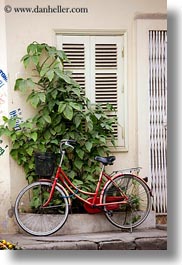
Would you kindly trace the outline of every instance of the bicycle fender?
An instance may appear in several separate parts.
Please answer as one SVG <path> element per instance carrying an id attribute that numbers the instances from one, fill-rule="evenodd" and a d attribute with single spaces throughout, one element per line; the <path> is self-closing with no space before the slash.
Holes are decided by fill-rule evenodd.
<path id="1" fill-rule="evenodd" d="M 69 208 L 71 207 L 71 200 L 67 191 L 60 183 L 55 184 L 61 189 L 63 190 L 68 200 Z M 52 183 L 52 181 L 48 179 L 39 179 L 40 182 L 47 182 Z"/>

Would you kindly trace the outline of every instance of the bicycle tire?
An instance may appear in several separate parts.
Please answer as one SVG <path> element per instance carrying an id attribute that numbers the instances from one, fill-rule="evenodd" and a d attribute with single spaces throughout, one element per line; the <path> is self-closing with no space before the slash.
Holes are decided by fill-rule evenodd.
<path id="1" fill-rule="evenodd" d="M 28 233 L 35 236 L 45 236 L 50 235 L 54 233 L 60 229 L 65 223 L 67 219 L 69 211 L 69 205 L 67 197 L 64 191 L 60 187 L 56 186 L 55 189 L 52 200 L 47 207 L 40 207 L 47 201 L 51 189 L 52 183 L 50 182 L 39 181 L 31 184 L 27 186 L 23 189 L 21 191 L 18 195 L 15 202 L 15 215 L 17 222 L 22 229 Z"/>
<path id="2" fill-rule="evenodd" d="M 134 228 L 140 225 L 147 217 L 150 211 L 151 207 L 151 198 L 150 191 L 147 185 L 140 178 L 135 176 L 131 174 L 122 174 L 114 179 L 114 181 L 119 187 L 118 189 L 113 183 L 113 182 L 109 182 L 104 189 L 102 203 L 111 202 L 111 198 L 115 198 L 115 201 L 117 201 L 117 196 L 120 196 L 121 204 L 113 204 L 110 206 L 104 206 L 105 215 L 110 222 L 115 226 L 122 229 L 129 229 Z M 128 198 L 128 203 L 122 203 L 121 190 Z"/>

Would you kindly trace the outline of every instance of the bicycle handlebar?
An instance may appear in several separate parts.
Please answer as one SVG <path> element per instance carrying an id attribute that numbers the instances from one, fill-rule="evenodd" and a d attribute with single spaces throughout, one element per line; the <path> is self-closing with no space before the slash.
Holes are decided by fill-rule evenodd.
<path id="1" fill-rule="evenodd" d="M 64 139 L 62 141 L 61 139 L 60 146 L 60 147 L 61 152 L 63 148 L 61 147 L 64 145 L 71 147 L 73 150 L 74 148 L 75 147 L 71 145 L 76 144 L 76 140 L 72 140 Z"/>

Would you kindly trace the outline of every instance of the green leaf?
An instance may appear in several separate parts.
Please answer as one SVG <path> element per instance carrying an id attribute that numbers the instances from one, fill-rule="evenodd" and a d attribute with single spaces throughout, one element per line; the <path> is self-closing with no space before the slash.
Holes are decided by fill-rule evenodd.
<path id="1" fill-rule="evenodd" d="M 51 47 L 47 45 L 46 46 L 45 48 L 50 56 L 55 56 L 56 52 L 56 48 L 55 47 Z"/>
<path id="2" fill-rule="evenodd" d="M 68 173 L 69 178 L 72 180 L 73 180 L 76 175 L 76 172 L 72 170 Z"/>
<path id="3" fill-rule="evenodd" d="M 82 120 L 82 118 L 80 115 L 76 115 L 74 118 L 74 122 L 76 126 L 77 129 L 80 125 Z"/>
<path id="4" fill-rule="evenodd" d="M 56 69 L 55 72 L 58 76 L 66 82 L 66 83 L 71 84 L 73 83 L 72 79 L 68 76 L 63 73 L 60 69 Z"/>
<path id="5" fill-rule="evenodd" d="M 28 54 L 24 56 L 21 61 L 23 61 L 24 66 L 26 69 L 31 61 L 31 58 Z"/>
<path id="6" fill-rule="evenodd" d="M 32 44 L 28 45 L 27 49 L 27 53 L 32 55 L 36 53 L 37 49 L 37 43 L 33 43 L 35 42 L 31 43 Z"/>
<path id="7" fill-rule="evenodd" d="M 99 121 L 102 116 L 101 114 L 95 113 L 96 118 L 97 118 Z"/>
<path id="8" fill-rule="evenodd" d="M 89 119 L 91 118 L 87 119 L 87 121 L 86 125 L 89 132 L 93 130 L 93 123 L 91 119 Z"/>
<path id="9" fill-rule="evenodd" d="M 32 208 L 36 208 L 35 209 L 39 207 L 41 204 L 41 202 L 39 197 L 33 197 L 32 201 L 31 199 L 31 204 L 30 204 Z"/>
<path id="10" fill-rule="evenodd" d="M 47 71 L 45 75 L 49 80 L 51 82 L 54 77 L 54 71 L 55 70 L 51 69 Z"/>
<path id="11" fill-rule="evenodd" d="M 33 152 L 34 151 L 32 147 L 28 147 L 26 150 L 27 153 L 31 156 L 32 156 Z"/>
<path id="12" fill-rule="evenodd" d="M 66 119 L 71 120 L 72 120 L 73 116 L 73 108 L 68 104 L 66 104 L 66 108 L 64 109 L 63 113 Z"/>
<path id="13" fill-rule="evenodd" d="M 14 128 L 16 124 L 17 119 L 16 118 L 12 118 L 8 120 L 8 124 L 10 128 Z"/>
<path id="14" fill-rule="evenodd" d="M 80 97 L 80 93 L 81 89 L 80 87 L 73 87 L 72 89 L 73 93 L 77 95 L 79 97 Z"/>
<path id="15" fill-rule="evenodd" d="M 65 109 L 66 107 L 66 103 L 64 102 L 60 102 L 58 108 L 58 113 L 62 113 Z"/>
<path id="16" fill-rule="evenodd" d="M 47 140 L 51 139 L 51 135 L 50 131 L 47 130 L 44 134 L 45 139 Z"/>
<path id="17" fill-rule="evenodd" d="M 51 123 L 51 117 L 47 114 L 43 116 L 44 119 L 47 123 Z"/>
<path id="18" fill-rule="evenodd" d="M 32 183 L 34 180 L 32 176 L 28 176 L 27 178 L 29 183 Z"/>
<path id="19" fill-rule="evenodd" d="M 50 128 L 50 132 L 52 135 L 56 135 L 56 130 L 55 132 L 54 128 Z"/>
<path id="20" fill-rule="evenodd" d="M 17 137 L 16 133 L 12 133 L 14 134 L 11 134 L 11 139 L 13 143 L 16 139 L 17 141 Z"/>
<path id="21" fill-rule="evenodd" d="M 44 65 L 41 70 L 40 73 L 40 77 L 46 76 L 44 75 L 48 72 L 49 68 L 49 65 L 48 64 L 44 64 Z"/>
<path id="22" fill-rule="evenodd" d="M 26 88 L 33 89 L 35 86 L 35 84 L 31 78 L 27 78 L 29 79 L 25 80 L 25 85 L 28 87 Z"/>
<path id="23" fill-rule="evenodd" d="M 20 78 L 16 80 L 14 89 L 17 90 L 19 90 L 24 93 L 25 91 L 26 93 L 27 89 L 33 89 L 35 85 L 35 84 L 31 78 L 29 78 L 25 80 L 21 78 Z"/>
<path id="24" fill-rule="evenodd" d="M 39 61 L 39 56 L 35 55 L 31 57 L 31 59 L 35 65 L 38 65 Z"/>
<path id="25" fill-rule="evenodd" d="M 32 129 L 33 127 L 33 125 L 31 121 L 30 122 L 28 121 L 21 123 L 20 126 L 22 128 Z"/>
<path id="26" fill-rule="evenodd" d="M 84 184 L 83 181 L 76 179 L 75 180 L 74 178 L 73 183 L 75 186 L 79 186 Z"/>
<path id="27" fill-rule="evenodd" d="M 45 103 L 46 99 L 45 93 L 41 92 L 37 93 L 37 95 L 42 103 Z"/>
<path id="28" fill-rule="evenodd" d="M 9 119 L 5 116 L 2 116 L 4 122 L 8 122 Z"/>
<path id="29" fill-rule="evenodd" d="M 50 100 L 48 103 L 48 107 L 50 111 L 50 113 L 53 109 L 55 105 L 55 101 Z"/>
<path id="30" fill-rule="evenodd" d="M 83 161 L 81 161 L 81 160 L 77 158 L 74 163 L 75 166 L 80 170 L 81 169 L 83 165 Z"/>
<path id="31" fill-rule="evenodd" d="M 56 139 L 52 139 L 54 140 L 51 140 L 51 144 L 53 144 L 58 145 L 59 143 L 60 142 Z"/>
<path id="32" fill-rule="evenodd" d="M 99 142 L 106 144 L 106 137 L 102 136 L 99 137 Z"/>
<path id="33" fill-rule="evenodd" d="M 20 78 L 16 80 L 14 89 L 17 90 L 21 90 L 19 91 L 25 92 L 27 88 L 25 87 L 24 83 L 24 79 Z"/>
<path id="34" fill-rule="evenodd" d="M 57 74 L 62 80 L 64 76 L 64 75 L 63 71 L 60 69 L 56 69 L 55 72 L 56 76 Z"/>
<path id="35" fill-rule="evenodd" d="M 93 130 L 94 126 L 92 121 L 88 123 L 88 128 L 90 132 Z"/>
<path id="36" fill-rule="evenodd" d="M 92 148 L 92 142 L 87 142 L 86 141 L 85 146 L 88 152 L 90 152 Z"/>
<path id="37" fill-rule="evenodd" d="M 57 50 L 57 53 L 56 53 L 61 60 L 69 61 L 68 60 L 68 59 L 64 51 L 62 50 Z"/>
<path id="38" fill-rule="evenodd" d="M 55 132 L 59 134 L 62 130 L 61 126 L 59 125 L 54 128 Z"/>
<path id="39" fill-rule="evenodd" d="M 84 151 L 81 149 L 77 149 L 76 152 L 81 160 L 82 159 L 84 158 Z"/>
<path id="40" fill-rule="evenodd" d="M 35 93 L 33 97 L 32 95 L 32 97 L 28 99 L 33 107 L 36 108 L 37 108 L 37 107 L 40 102 L 40 99 L 39 98 Z"/>
<path id="41" fill-rule="evenodd" d="M 36 141 L 38 136 L 37 133 L 38 132 L 34 132 L 30 134 L 30 136 L 34 141 L 35 142 Z"/>
<path id="42" fill-rule="evenodd" d="M 73 109 L 80 111 L 82 111 L 83 108 L 81 104 L 73 102 L 68 103 L 70 104 Z"/>
<path id="43" fill-rule="evenodd" d="M 59 91 L 56 90 L 52 91 L 51 96 L 54 98 L 52 99 L 56 99 L 58 92 Z"/>
<path id="44" fill-rule="evenodd" d="M 8 137 L 11 137 L 11 133 L 12 133 L 10 129 L 6 127 L 7 128 L 1 127 L 0 128 L 0 136 L 4 135 Z"/>
<path id="45" fill-rule="evenodd" d="M 13 159 L 17 161 L 18 159 L 18 150 L 16 149 L 12 149 L 10 152 L 10 153 L 13 158 Z"/>

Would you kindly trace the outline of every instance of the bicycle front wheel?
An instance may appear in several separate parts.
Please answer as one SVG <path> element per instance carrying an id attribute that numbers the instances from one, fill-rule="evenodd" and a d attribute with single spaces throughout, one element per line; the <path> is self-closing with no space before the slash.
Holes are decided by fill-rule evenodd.
<path id="1" fill-rule="evenodd" d="M 17 221 L 21 228 L 31 235 L 42 236 L 46 236 L 54 233 L 62 227 L 66 221 L 68 216 L 69 211 L 69 207 L 68 200 L 64 191 L 60 187 L 56 186 L 53 196 L 48 206 L 42 208 L 42 205 L 46 202 L 49 197 L 50 191 L 51 191 L 52 183 L 48 182 L 40 181 L 41 182 L 36 182 L 29 185 L 22 190 L 17 197 L 15 204 L 15 216 Z"/>
<path id="2" fill-rule="evenodd" d="M 133 175 L 129 174 L 122 174 L 114 179 L 114 184 L 113 182 L 109 182 L 104 191 L 103 198 L 103 203 L 112 202 L 112 201 L 117 202 L 107 206 L 104 206 L 105 214 L 107 218 L 111 223 L 117 227 L 124 229 L 132 228 L 136 227 L 142 223 L 147 217 L 150 211 L 151 207 L 151 197 L 149 189 L 147 185 L 139 178 Z M 128 199 L 126 200 L 123 195 L 126 195 Z M 117 204 L 120 200 L 122 204 Z"/>

